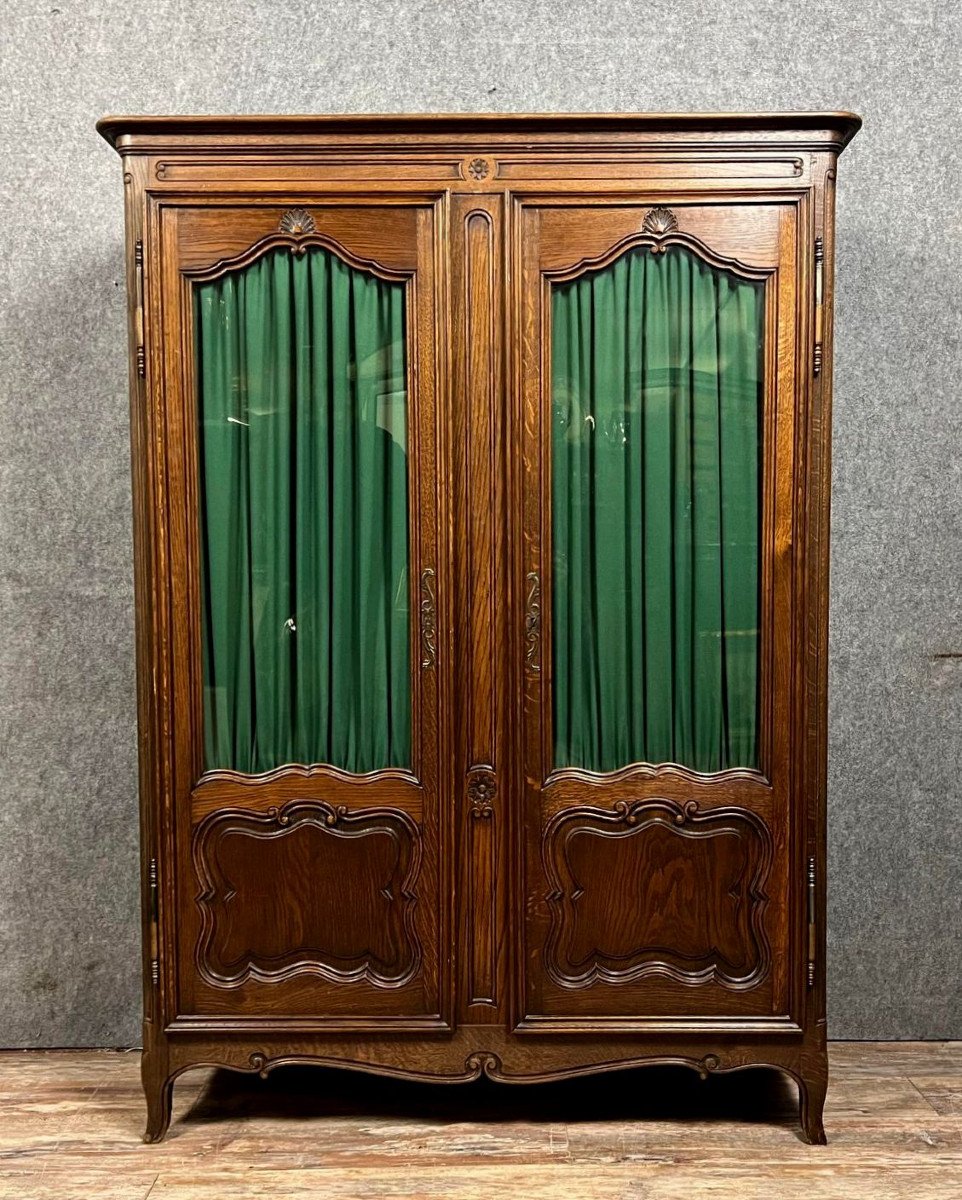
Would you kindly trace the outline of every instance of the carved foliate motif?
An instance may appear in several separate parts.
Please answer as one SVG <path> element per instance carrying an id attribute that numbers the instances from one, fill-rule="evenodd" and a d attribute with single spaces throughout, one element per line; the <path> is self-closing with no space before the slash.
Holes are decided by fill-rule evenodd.
<path id="1" fill-rule="evenodd" d="M 436 667 L 437 655 L 436 604 L 435 589 L 435 573 L 433 569 L 427 568 L 421 572 L 420 589 L 420 627 L 422 652 L 421 665 L 424 670 Z"/>
<path id="2" fill-rule="evenodd" d="M 529 572 L 526 577 L 527 591 L 524 619 L 525 661 L 527 668 L 534 672 L 540 672 L 541 648 L 541 604 L 540 579 L 537 572 Z"/>
<path id="3" fill-rule="evenodd" d="M 493 801 L 497 793 L 497 784 L 494 772 L 485 770 L 475 770 L 471 774 L 467 790 L 467 794 L 471 807 L 471 817 L 477 819 L 490 819 L 493 815 Z"/>
<path id="4" fill-rule="evenodd" d="M 461 177 L 467 181 L 479 184 L 486 180 L 494 178 L 496 171 L 496 163 L 494 159 L 486 155 L 475 154 L 464 158 L 460 165 Z"/>
<path id="5" fill-rule="evenodd" d="M 465 1069 L 474 1078 L 478 1078 L 483 1075 L 491 1079 L 504 1079 L 502 1061 L 498 1054 L 488 1051 L 478 1051 L 470 1054 L 465 1061 Z"/>

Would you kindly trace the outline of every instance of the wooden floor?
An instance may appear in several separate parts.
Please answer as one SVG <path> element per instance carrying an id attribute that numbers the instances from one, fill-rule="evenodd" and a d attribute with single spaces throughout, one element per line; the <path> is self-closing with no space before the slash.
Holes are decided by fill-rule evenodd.
<path id="1" fill-rule="evenodd" d="M 808 1147 L 798 1140 L 794 1088 L 775 1073 L 755 1072 L 700 1081 L 691 1071 L 659 1068 L 536 1087 L 495 1086 L 434 1087 L 320 1069 L 280 1068 L 268 1078 L 207 1071 L 186 1075 L 177 1084 L 173 1125 L 165 1143 L 148 1147 L 139 1142 L 144 1116 L 136 1052 L 0 1052 L 0 1196 L 26 1200 L 196 1200 L 385 1198 L 627 1200 L 693 1200 L 737 1196 L 739 1200 L 962 1199 L 962 1043 L 835 1043 L 831 1049 L 832 1072 L 826 1111 L 827 1147 Z"/>

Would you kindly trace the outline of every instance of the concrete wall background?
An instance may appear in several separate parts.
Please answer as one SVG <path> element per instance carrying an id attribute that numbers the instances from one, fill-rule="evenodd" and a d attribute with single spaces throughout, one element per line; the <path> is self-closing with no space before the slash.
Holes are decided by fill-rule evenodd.
<path id="1" fill-rule="evenodd" d="M 936 656 L 962 653 L 962 223 L 959 121 L 962 12 L 927 0 L 757 0 L 594 3 L 338 0 L 330 4 L 161 0 L 146 3 L 7 0 L 0 62 L 0 792 L 0 1045 L 118 1045 L 138 1042 L 139 1014 L 134 671 L 120 162 L 94 134 L 93 121 L 106 112 L 314 112 L 416 110 L 656 110 L 852 108 L 865 116 L 865 128 L 841 161 L 839 181 L 830 774 L 830 1033 L 847 1038 L 962 1037 L 962 788 L 962 659 Z"/>

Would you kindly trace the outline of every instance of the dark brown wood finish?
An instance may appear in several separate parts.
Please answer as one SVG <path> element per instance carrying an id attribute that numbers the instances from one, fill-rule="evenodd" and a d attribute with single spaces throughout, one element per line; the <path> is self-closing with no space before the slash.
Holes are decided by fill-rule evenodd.
<path id="1" fill-rule="evenodd" d="M 325 1062 L 443 1082 L 487 1076 L 524 1082 L 650 1062 L 684 1062 L 703 1073 L 770 1064 L 799 1081 L 804 1136 L 819 1142 L 826 1077 L 824 985 L 826 634 L 835 161 L 860 122 L 848 113 L 707 116 L 105 118 L 99 129 L 124 157 L 130 315 L 144 918 L 144 1076 L 150 1141 L 164 1136 L 175 1076 L 203 1062 L 262 1072 L 283 1061 Z M 678 767 L 637 765 L 600 777 L 550 764 L 550 443 L 546 431 L 546 289 L 637 246 L 657 247 L 679 242 L 720 268 L 763 281 L 767 296 L 762 585 L 762 728 L 760 768 L 700 776 Z M 279 246 L 295 251 L 320 244 L 361 270 L 404 283 L 409 298 L 412 671 L 415 753 L 412 768 L 356 776 L 322 765 L 289 765 L 259 777 L 202 771 L 192 288 Z M 636 911 L 610 884 L 627 871 L 653 879 L 667 867 L 682 884 Z M 236 884 L 267 872 L 274 889 L 266 909 Z M 227 878 L 236 890 L 230 922 L 222 920 Z M 719 914 L 720 937 L 707 938 L 708 913 Z"/>
<path id="2" fill-rule="evenodd" d="M 259 1027 L 278 1010 L 311 1029 L 382 1029 L 387 1022 L 442 1029 L 451 1027 L 450 939 L 452 906 L 445 839 L 451 836 L 440 779 L 452 757 L 439 715 L 442 685 L 451 660 L 437 647 L 437 606 L 450 576 L 439 531 L 446 525 L 446 499 L 435 483 L 440 474 L 436 399 L 438 200 L 389 205 L 359 201 L 310 205 L 310 210 L 275 204 L 222 207 L 195 201 L 157 208 L 163 260 L 160 328 L 181 353 L 161 363 L 169 440 L 171 518 L 173 646 L 174 874 L 185 901 L 177 905 L 176 971 L 169 980 L 176 1020 L 213 1030 L 225 1018 Z M 283 767 L 260 777 L 202 770 L 199 596 L 193 367 L 192 285 L 245 265 L 278 245 L 297 253 L 313 245 L 325 246 L 354 266 L 407 285 L 410 325 L 411 570 L 411 647 L 414 748 L 412 770 L 389 769 L 358 777 L 324 765 Z M 251 849 L 252 823 L 270 843 L 280 885 L 275 906 L 255 908 L 259 876 L 268 859 L 264 848 Z M 235 860 L 229 881 L 237 893 L 228 913 L 217 906 L 216 880 L 226 841 L 238 842 L 244 830 L 247 856 Z M 407 941 L 404 953 L 396 943 L 394 967 L 378 966 L 371 935 L 378 914 Z M 235 977 L 220 976 L 209 954 L 228 937 L 239 968 Z M 334 868 L 340 898 L 321 899 L 318 872 Z M 270 944 L 279 970 L 256 970 L 257 956 Z M 321 925 L 338 918 L 337 938 L 321 937 Z M 393 902 L 385 908 L 381 893 L 391 883 Z M 303 830 L 327 830 L 307 843 Z"/>
<path id="3" fill-rule="evenodd" d="M 503 389 L 504 196 L 454 194 L 451 211 L 451 256 L 453 344 L 451 411 L 455 448 L 452 481 L 456 507 L 455 525 L 458 629 L 457 696 L 460 849 L 458 867 L 460 1019 L 469 1022 L 504 1022 L 506 946 L 505 935 L 508 798 L 506 713 L 508 700 L 503 608 L 506 585 L 506 525 L 502 427 Z M 491 168 L 478 156 L 467 164 L 466 178 L 473 180 Z"/>
<path id="4" fill-rule="evenodd" d="M 700 192 L 697 205 L 681 199 L 670 208 L 596 198 L 590 206 L 571 195 L 518 203 L 523 312 L 534 328 L 522 349 L 522 508 L 515 518 L 525 544 L 515 589 L 531 592 L 535 578 L 541 598 L 536 640 L 528 622 L 529 654 L 524 686 L 526 894 L 518 918 L 526 923 L 519 1030 L 577 1029 L 582 1019 L 639 1029 L 647 1016 L 676 1016 L 682 1030 L 693 1017 L 712 1016 L 719 1026 L 745 1018 L 799 1021 L 800 990 L 790 971 L 790 880 L 793 868 L 791 764 L 794 725 L 791 718 L 792 626 L 781 614 L 791 611 L 795 430 L 798 207 L 804 199 L 754 196 L 739 203 L 724 192 Z M 605 265 L 634 246 L 659 254 L 672 245 L 684 245 L 713 265 L 765 285 L 767 324 L 764 398 L 761 569 L 760 768 L 700 775 L 680 767 L 639 764 L 602 776 L 574 769 L 555 769 L 551 757 L 551 614 L 550 344 L 550 286 Z M 773 947 L 744 978 L 696 955 L 694 971 L 685 973 L 664 938 L 621 948 L 625 971 L 600 974 L 616 987 L 588 987 L 578 973 L 566 975 L 552 950 L 573 941 L 600 962 L 611 939 L 638 925 L 637 897 L 605 880 L 673 877 L 681 861 L 689 883 L 647 898 L 658 919 L 648 932 L 671 927 L 679 950 L 742 943 L 752 925 Z M 583 942 L 587 931 L 575 929 L 571 895 L 583 889 L 578 909 L 596 913 L 597 948 Z M 724 824 L 728 837 L 705 842 L 711 816 L 725 806 L 747 819 Z M 732 877 L 712 851 L 741 841 L 742 869 Z M 590 831 L 591 859 L 573 873 L 571 858 L 578 830 Z M 752 816 L 763 842 L 748 837 Z M 692 889 L 703 888 L 702 903 L 693 903 Z"/>
<path id="5" fill-rule="evenodd" d="M 548 1085 L 533 1095 L 493 1088 L 443 1089 L 354 1072 L 281 1070 L 267 1081 L 200 1068 L 180 1081 L 171 1138 L 145 1151 L 135 1140 L 143 1103 L 131 1054 L 114 1051 L 0 1051 L 0 1192 L 13 1200 L 285 1200 L 310 1196 L 376 1200 L 398 1196 L 460 1200 L 514 1196 L 529 1200 L 638 1198 L 665 1200 L 957 1200 L 962 1173 L 962 1042 L 919 1043 L 829 1043 L 831 1078 L 826 1107 L 831 1147 L 793 1146 L 794 1089 L 755 1072 L 712 1079 L 703 1085 L 679 1071 L 663 1070 Z"/>

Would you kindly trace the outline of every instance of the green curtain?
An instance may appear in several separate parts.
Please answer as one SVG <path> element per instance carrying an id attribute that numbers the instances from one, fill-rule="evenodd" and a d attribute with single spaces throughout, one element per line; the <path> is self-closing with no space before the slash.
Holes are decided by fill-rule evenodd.
<path id="1" fill-rule="evenodd" d="M 297 256 L 286 249 L 271 251 L 246 268 L 195 286 L 195 329 L 198 391 L 205 758 L 207 767 L 258 773 L 288 762 L 324 762 L 357 772 L 411 763 L 404 287 L 355 270 L 325 249 L 314 247 Z"/>
<path id="2" fill-rule="evenodd" d="M 604 268 L 552 289 L 552 364 L 553 688 L 555 764 L 605 772 L 636 762 L 675 762 L 703 772 L 757 765 L 760 474 L 764 284 L 743 280 L 709 265 L 682 246 L 657 253 L 638 247 Z"/>

